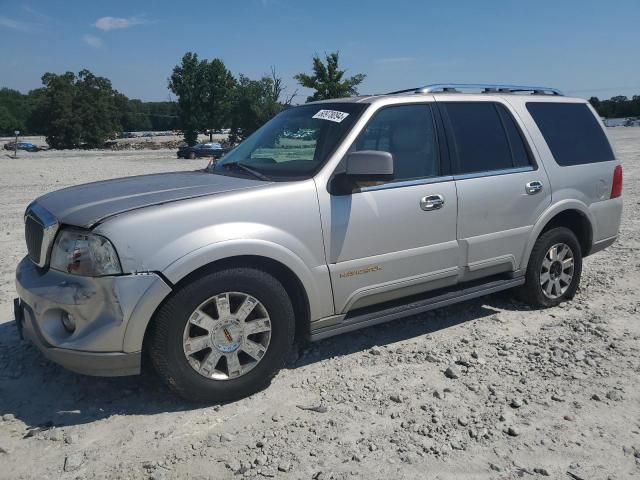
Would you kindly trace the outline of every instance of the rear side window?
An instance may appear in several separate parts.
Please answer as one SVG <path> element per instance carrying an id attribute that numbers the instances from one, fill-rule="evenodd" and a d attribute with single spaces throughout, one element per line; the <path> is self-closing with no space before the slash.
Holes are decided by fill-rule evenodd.
<path id="1" fill-rule="evenodd" d="M 574 103 L 528 102 L 527 108 L 539 128 L 557 163 L 562 166 L 569 166 L 614 160 L 614 155 L 610 145 L 598 121 L 586 104 Z"/>
<path id="2" fill-rule="evenodd" d="M 445 102 L 441 104 L 444 116 L 454 165 L 454 173 L 459 174 L 477 173 L 531 166 L 528 152 L 518 128 L 510 113 L 501 105 L 491 102 Z"/>

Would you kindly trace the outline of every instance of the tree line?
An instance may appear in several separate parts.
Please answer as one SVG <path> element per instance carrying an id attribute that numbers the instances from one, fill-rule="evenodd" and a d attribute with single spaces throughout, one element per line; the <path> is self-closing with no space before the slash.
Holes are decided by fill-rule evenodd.
<path id="1" fill-rule="evenodd" d="M 640 117 L 640 95 L 635 95 L 630 99 L 625 96 L 615 96 L 607 100 L 601 100 L 596 97 L 592 97 L 588 100 L 601 117 L 608 118 Z"/>
<path id="2" fill-rule="evenodd" d="M 234 76 L 220 59 L 199 59 L 197 54 L 188 51 L 174 68 L 168 82 L 168 87 L 176 96 L 178 102 L 145 102 L 127 97 L 113 88 L 109 79 L 95 75 L 86 69 L 77 73 L 67 72 L 63 74 L 45 73 L 42 77 L 43 87 L 35 89 L 26 94 L 6 88 L 0 89 L 0 135 L 11 135 L 17 129 L 24 135 L 44 134 L 50 146 L 58 149 L 83 147 L 95 148 L 124 131 L 151 131 L 182 130 L 186 143 L 195 144 L 199 132 L 230 128 L 232 140 L 239 140 L 250 134 L 275 115 L 292 104 L 298 92 L 288 93 L 283 81 L 272 66 L 271 73 L 254 80 L 242 74 Z M 313 58 L 312 73 L 299 73 L 295 78 L 300 84 L 315 91 L 307 100 L 342 97 L 357 94 L 357 86 L 366 78 L 362 73 L 346 78 L 345 71 L 340 69 L 338 51 L 325 56 L 324 62 L 317 54 Z"/>
<path id="3" fill-rule="evenodd" d="M 128 99 L 124 95 L 115 93 L 114 100 L 117 105 L 118 111 L 119 131 L 165 131 L 179 129 L 178 108 L 176 102 L 164 101 L 143 102 L 135 99 Z M 0 135 L 7 136 L 12 135 L 16 129 L 25 135 L 46 134 L 42 124 L 45 120 L 34 114 L 42 101 L 47 97 L 47 87 L 32 90 L 25 95 L 16 90 L 5 88 L 0 89 Z M 61 82 L 55 82 L 57 87 L 61 87 L 60 83 L 70 80 L 70 76 Z M 87 90 L 78 88 L 75 93 L 79 95 Z M 51 83 L 51 74 L 47 74 L 47 82 Z M 84 103 L 81 99 L 77 99 L 76 105 Z M 70 88 L 76 90 L 76 84 Z"/>

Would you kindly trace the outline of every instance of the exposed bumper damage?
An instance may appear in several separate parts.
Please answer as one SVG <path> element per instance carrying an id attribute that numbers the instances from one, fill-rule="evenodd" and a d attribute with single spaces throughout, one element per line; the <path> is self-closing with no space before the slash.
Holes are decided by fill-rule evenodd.
<path id="1" fill-rule="evenodd" d="M 134 318 L 142 318 L 146 323 L 155 309 L 136 309 L 147 291 L 159 289 L 168 293 L 170 289 L 158 275 L 151 273 L 91 278 L 71 275 L 49 269 L 45 272 L 38 269 L 26 256 L 18 266 L 16 273 L 16 287 L 20 300 L 16 307 L 16 320 L 22 319 L 21 326 L 25 335 L 51 360 L 75 372 L 91 375 L 110 376 L 139 374 L 141 359 L 141 342 L 137 351 L 123 351 L 128 323 Z M 62 324 L 62 316 L 69 316 L 75 326 L 72 332 Z"/>

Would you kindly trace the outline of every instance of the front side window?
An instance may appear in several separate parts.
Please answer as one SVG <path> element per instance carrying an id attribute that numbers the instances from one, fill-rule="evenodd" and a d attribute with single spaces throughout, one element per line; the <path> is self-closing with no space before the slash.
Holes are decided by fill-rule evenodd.
<path id="1" fill-rule="evenodd" d="M 322 103 L 291 108 L 279 114 L 255 132 L 209 169 L 214 172 L 221 172 L 236 164 L 241 164 L 273 180 L 284 180 L 310 177 L 317 172 L 346 135 L 367 105 L 354 103 Z"/>
<path id="2" fill-rule="evenodd" d="M 536 102 L 528 102 L 526 106 L 541 132 L 557 163 L 562 166 L 569 166 L 614 160 L 615 156 L 607 139 L 598 121 L 586 104 L 578 103 Z"/>
<path id="3" fill-rule="evenodd" d="M 354 151 L 375 150 L 388 152 L 392 154 L 394 163 L 394 181 L 434 177 L 440 175 L 440 165 L 436 132 L 431 107 L 424 104 L 414 104 L 385 107 L 375 114 L 361 133 L 352 148 Z"/>
<path id="4" fill-rule="evenodd" d="M 459 174 L 477 173 L 516 168 L 530 165 L 529 156 L 520 132 L 511 115 L 502 105 L 491 102 L 442 102 L 441 105 L 449 140 L 449 144 L 452 154 L 454 173 Z"/>

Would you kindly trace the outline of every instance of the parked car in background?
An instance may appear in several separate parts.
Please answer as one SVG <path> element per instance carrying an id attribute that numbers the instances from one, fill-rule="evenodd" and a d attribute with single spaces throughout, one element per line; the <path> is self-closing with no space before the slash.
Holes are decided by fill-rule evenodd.
<path id="1" fill-rule="evenodd" d="M 219 158 L 223 156 L 229 149 L 222 146 L 222 144 L 215 142 L 198 144 L 192 146 L 188 146 L 180 147 L 177 152 L 177 158 L 193 159 L 197 158 L 208 157 Z"/>
<path id="2" fill-rule="evenodd" d="M 20 298 L 14 301 L 16 324 L 47 357 L 74 371 L 94 375 L 140 374 L 144 355 L 171 389 L 189 400 L 224 402 L 244 397 L 266 387 L 284 363 L 295 338 L 317 340 L 509 289 L 534 308 L 553 307 L 573 298 L 580 282 L 583 258 L 610 246 L 617 239 L 622 209 L 622 170 L 594 108 L 584 99 L 566 97 L 554 89 L 528 86 L 446 84 L 423 87 L 382 95 L 307 103 L 280 113 L 222 158 L 205 169 L 125 178 L 66 188 L 43 196 L 31 203 L 24 214 L 27 255 L 18 265 L 15 284 Z M 290 139 L 291 132 L 304 132 L 310 140 Z"/>
<path id="3" fill-rule="evenodd" d="M 26 151 L 31 152 L 36 152 L 44 149 L 29 142 L 17 142 L 17 149 Z M 14 151 L 16 148 L 16 142 L 9 142 L 4 145 L 4 149 Z"/>

